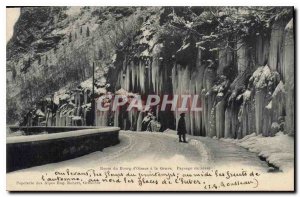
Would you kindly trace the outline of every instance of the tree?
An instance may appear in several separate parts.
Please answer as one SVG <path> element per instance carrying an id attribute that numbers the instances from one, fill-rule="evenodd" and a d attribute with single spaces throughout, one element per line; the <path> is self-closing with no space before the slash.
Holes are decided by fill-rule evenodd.
<path id="1" fill-rule="evenodd" d="M 15 80 L 17 73 L 15 67 L 16 66 L 12 66 L 11 68 L 12 72 L 12 76 L 13 80 Z"/>
<path id="2" fill-rule="evenodd" d="M 89 27 L 87 27 L 86 36 L 89 37 L 90 36 L 90 32 Z"/>
<path id="3" fill-rule="evenodd" d="M 69 43 L 72 42 L 72 35 L 70 31 L 69 38 Z"/>

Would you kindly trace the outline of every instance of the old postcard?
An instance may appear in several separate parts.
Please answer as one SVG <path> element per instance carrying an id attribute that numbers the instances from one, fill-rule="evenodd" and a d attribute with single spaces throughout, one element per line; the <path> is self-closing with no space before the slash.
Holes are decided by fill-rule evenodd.
<path id="1" fill-rule="evenodd" d="M 294 7 L 180 7 L 176 6 L 160 7 L 98 7 L 92 6 L 72 7 L 7 7 L 6 80 L 7 127 L 6 132 L 6 190 L 11 191 L 295 191 L 295 186 L 295 80 Z"/>

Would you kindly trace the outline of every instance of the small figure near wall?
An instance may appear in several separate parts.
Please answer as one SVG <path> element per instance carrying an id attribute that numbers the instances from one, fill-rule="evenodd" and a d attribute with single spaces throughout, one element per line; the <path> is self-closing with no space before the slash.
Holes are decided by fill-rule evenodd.
<path id="1" fill-rule="evenodd" d="M 184 120 L 185 115 L 186 114 L 182 113 L 181 112 L 180 117 L 178 124 L 177 130 L 177 134 L 179 137 L 179 142 L 187 143 L 186 138 L 186 133 L 187 133 L 186 129 L 185 118 Z"/>

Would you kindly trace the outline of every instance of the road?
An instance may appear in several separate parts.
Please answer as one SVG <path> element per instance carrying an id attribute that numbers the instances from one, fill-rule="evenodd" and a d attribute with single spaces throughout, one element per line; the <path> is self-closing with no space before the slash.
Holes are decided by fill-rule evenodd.
<path id="1" fill-rule="evenodd" d="M 256 154 L 250 152 L 243 148 L 227 142 L 224 142 L 206 137 L 188 136 L 187 135 L 188 143 L 179 143 L 176 134 L 172 131 L 165 133 L 135 132 L 129 131 L 120 131 L 120 144 L 112 147 L 106 148 L 102 151 L 95 152 L 78 158 L 66 161 L 34 167 L 11 173 L 11 174 L 15 174 L 19 172 L 32 172 L 36 171 L 41 172 L 45 172 L 63 168 L 93 168 L 101 166 L 110 166 L 114 165 L 121 166 L 144 165 L 152 164 L 159 165 L 165 165 L 176 164 L 186 166 L 197 165 L 213 167 L 214 166 L 227 166 L 234 167 L 234 165 L 241 165 L 250 166 L 265 171 L 268 169 L 267 164 L 259 159 Z"/>

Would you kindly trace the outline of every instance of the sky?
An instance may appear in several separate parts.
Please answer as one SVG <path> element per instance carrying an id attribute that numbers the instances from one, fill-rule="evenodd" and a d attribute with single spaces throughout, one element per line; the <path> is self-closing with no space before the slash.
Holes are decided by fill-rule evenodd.
<path id="1" fill-rule="evenodd" d="M 13 34 L 13 31 L 14 25 L 18 19 L 20 14 L 20 8 L 6 8 L 6 44 L 9 41 Z"/>

